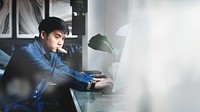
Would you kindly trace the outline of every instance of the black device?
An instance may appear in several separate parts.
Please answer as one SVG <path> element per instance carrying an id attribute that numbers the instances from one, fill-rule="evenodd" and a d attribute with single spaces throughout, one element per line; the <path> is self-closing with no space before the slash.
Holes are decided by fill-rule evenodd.
<path id="1" fill-rule="evenodd" d="M 87 0 L 71 0 L 70 3 L 70 4 L 72 7 L 72 12 L 82 13 L 86 13 L 87 11 Z"/>
<path id="2" fill-rule="evenodd" d="M 75 35 L 85 35 L 85 16 L 83 15 L 77 15 L 79 16 L 72 15 L 72 34 Z"/>
<path id="3" fill-rule="evenodd" d="M 83 71 L 84 73 L 92 75 L 93 74 L 101 74 L 102 72 L 98 70 L 87 70 Z"/>
<path id="4" fill-rule="evenodd" d="M 85 70 L 87 71 L 83 71 L 83 72 L 92 76 L 96 78 L 108 78 L 109 76 L 105 74 L 102 74 L 102 72 L 98 70 Z"/>

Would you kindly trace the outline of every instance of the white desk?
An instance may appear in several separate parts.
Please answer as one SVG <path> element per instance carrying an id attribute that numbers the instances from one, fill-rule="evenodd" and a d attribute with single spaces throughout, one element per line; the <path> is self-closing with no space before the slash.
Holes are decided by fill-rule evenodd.
<path id="1" fill-rule="evenodd" d="M 112 94 L 104 94 L 101 92 L 85 92 L 79 91 L 72 89 L 70 89 L 71 95 L 72 93 L 73 100 L 75 104 L 77 111 L 78 112 L 129 112 L 124 108 L 127 102 L 122 100 L 124 96 L 125 95 L 119 94 L 116 95 Z"/>

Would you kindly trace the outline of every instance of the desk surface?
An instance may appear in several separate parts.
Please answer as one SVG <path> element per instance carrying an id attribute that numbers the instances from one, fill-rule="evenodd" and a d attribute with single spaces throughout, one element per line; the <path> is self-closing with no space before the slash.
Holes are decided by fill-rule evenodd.
<path id="1" fill-rule="evenodd" d="M 104 94 L 101 92 L 85 92 L 79 91 L 72 89 L 70 89 L 70 91 L 72 95 L 76 108 L 78 112 L 127 112 L 125 108 L 127 106 L 125 106 L 127 102 L 123 100 L 124 96 L 123 94 Z"/>

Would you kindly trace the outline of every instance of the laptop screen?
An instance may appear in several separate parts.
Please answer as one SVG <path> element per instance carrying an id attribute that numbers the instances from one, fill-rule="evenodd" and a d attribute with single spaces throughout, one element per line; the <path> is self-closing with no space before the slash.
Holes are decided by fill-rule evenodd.
<path id="1" fill-rule="evenodd" d="M 124 46 L 120 60 L 120 62 L 118 62 L 119 64 L 117 68 L 116 74 L 113 75 L 115 75 L 113 88 L 112 91 L 113 92 L 119 91 L 127 86 L 127 81 L 130 79 L 129 76 L 131 72 L 130 73 L 131 67 L 130 68 L 131 62 L 131 48 L 130 50 L 131 46 L 131 41 L 132 37 L 128 35 L 126 38 Z"/>

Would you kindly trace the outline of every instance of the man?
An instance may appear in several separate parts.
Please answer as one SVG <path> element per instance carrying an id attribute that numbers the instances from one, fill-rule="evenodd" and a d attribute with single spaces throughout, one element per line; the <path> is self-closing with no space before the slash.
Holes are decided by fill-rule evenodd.
<path id="1" fill-rule="evenodd" d="M 62 47 L 64 43 L 65 35 L 69 33 L 69 29 L 65 22 L 61 19 L 54 17 L 49 17 L 49 18 L 42 20 L 38 28 L 39 32 L 39 37 L 35 37 L 35 40 L 31 43 L 26 45 L 15 51 L 5 71 L 3 78 L 3 85 L 5 94 L 13 96 L 13 95 L 18 98 L 27 98 L 31 96 L 37 99 L 39 99 L 47 94 L 53 90 L 48 90 L 48 84 L 56 84 L 57 89 L 56 90 L 57 97 L 56 101 L 62 105 L 64 111 L 67 111 L 64 109 L 69 108 L 67 105 L 63 105 L 61 100 L 65 98 L 58 98 L 65 94 L 63 90 L 70 88 L 86 91 L 86 90 L 101 89 L 112 85 L 112 81 L 107 78 L 100 78 L 102 79 L 95 78 L 87 74 L 81 73 L 77 71 L 70 69 L 69 67 L 62 63 L 61 58 L 57 54 Z M 47 97 L 50 98 L 52 97 Z"/>

